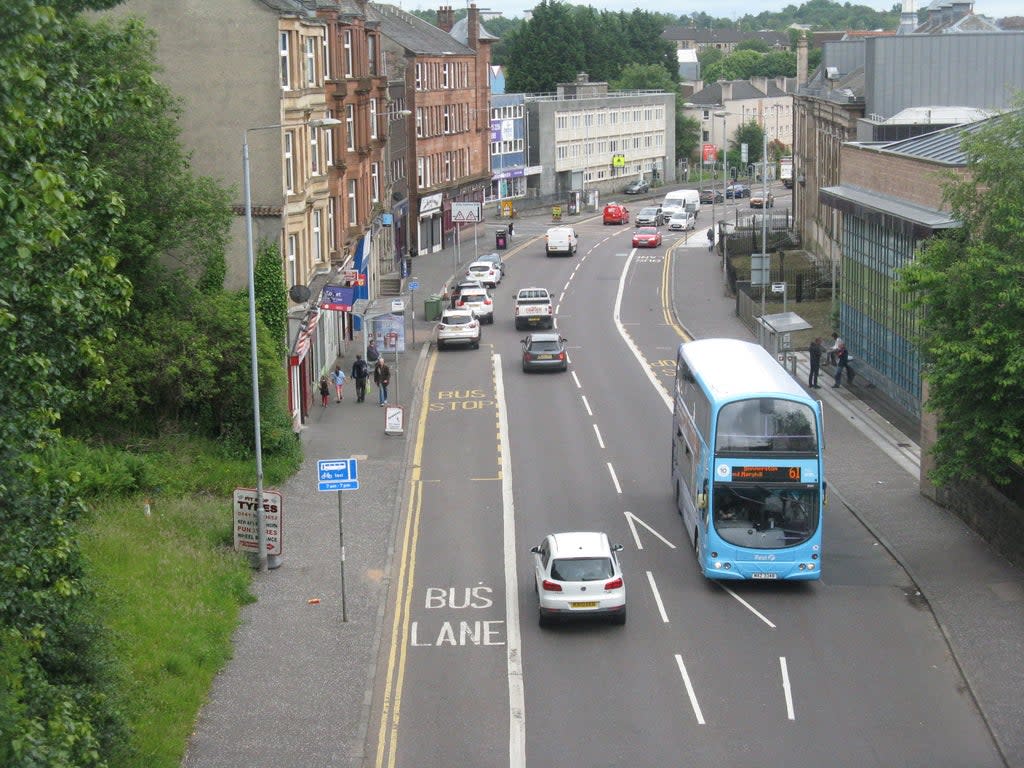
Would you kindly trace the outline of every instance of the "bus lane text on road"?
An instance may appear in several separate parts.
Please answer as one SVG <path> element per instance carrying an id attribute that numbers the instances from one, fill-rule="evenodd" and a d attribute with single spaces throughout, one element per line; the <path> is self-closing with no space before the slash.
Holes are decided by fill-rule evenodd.
<path id="1" fill-rule="evenodd" d="M 409 646 L 416 647 L 504 646 L 506 629 L 504 619 L 484 618 L 478 612 L 467 618 L 457 617 L 448 612 L 471 611 L 487 611 L 494 607 L 493 588 L 483 586 L 461 588 L 447 587 L 427 587 L 423 607 L 429 611 L 444 611 L 445 615 L 439 615 L 437 620 L 425 621 L 415 620 L 410 623 Z"/>

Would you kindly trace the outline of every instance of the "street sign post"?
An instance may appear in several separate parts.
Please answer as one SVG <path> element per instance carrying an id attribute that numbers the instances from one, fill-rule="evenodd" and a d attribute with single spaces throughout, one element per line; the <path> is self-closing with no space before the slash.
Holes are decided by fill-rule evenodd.
<path id="1" fill-rule="evenodd" d="M 318 491 L 325 492 L 347 490 L 355 490 L 359 488 L 357 460 L 353 459 L 341 459 L 339 460 L 318 460 L 317 464 L 318 478 Z"/>

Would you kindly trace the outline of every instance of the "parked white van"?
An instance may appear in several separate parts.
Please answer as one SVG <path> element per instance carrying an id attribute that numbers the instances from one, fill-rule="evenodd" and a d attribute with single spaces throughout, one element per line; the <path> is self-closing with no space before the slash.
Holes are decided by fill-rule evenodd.
<path id="1" fill-rule="evenodd" d="M 550 228 L 547 232 L 546 241 L 546 252 L 547 256 L 558 255 L 573 256 L 577 250 L 577 235 L 575 231 L 572 227 L 562 226 Z"/>
<path id="2" fill-rule="evenodd" d="M 667 193 L 662 203 L 662 207 L 663 213 L 670 217 L 674 213 L 689 207 L 697 218 L 701 207 L 699 196 L 699 191 L 694 189 L 682 189 Z"/>

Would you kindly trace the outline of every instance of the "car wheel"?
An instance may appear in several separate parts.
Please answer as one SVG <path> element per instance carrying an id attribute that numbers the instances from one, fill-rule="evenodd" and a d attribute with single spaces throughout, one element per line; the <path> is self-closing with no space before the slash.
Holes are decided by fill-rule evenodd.
<path id="1" fill-rule="evenodd" d="M 625 605 L 620 613 L 615 615 L 613 619 L 613 623 L 620 626 L 625 625 L 627 620 L 627 614 Z"/>
<path id="2" fill-rule="evenodd" d="M 437 343 L 437 347 L 439 351 L 443 350 L 445 347 L 445 343 L 439 340 Z"/>
<path id="3" fill-rule="evenodd" d="M 479 338 L 473 342 L 471 346 L 472 346 L 472 349 L 479 349 L 480 345 L 480 340 Z"/>
<path id="4" fill-rule="evenodd" d="M 563 363 L 561 370 L 563 372 L 567 371 L 567 363 Z"/>
<path id="5" fill-rule="evenodd" d="M 538 609 L 538 625 L 542 628 L 546 628 L 550 626 L 551 622 L 550 618 L 546 616 L 543 612 Z"/>

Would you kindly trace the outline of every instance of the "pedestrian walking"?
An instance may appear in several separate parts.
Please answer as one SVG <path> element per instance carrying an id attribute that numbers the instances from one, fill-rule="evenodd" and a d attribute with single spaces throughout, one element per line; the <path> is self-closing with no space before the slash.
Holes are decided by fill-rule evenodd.
<path id="1" fill-rule="evenodd" d="M 327 407 L 329 402 L 330 392 L 328 379 L 326 375 L 322 375 L 319 381 L 319 390 L 323 407 Z"/>
<path id="2" fill-rule="evenodd" d="M 824 349 L 823 341 L 821 337 L 816 337 L 811 343 L 809 347 L 809 369 L 808 386 L 811 388 L 819 388 L 818 381 L 821 359 Z"/>
<path id="3" fill-rule="evenodd" d="M 336 396 L 336 401 L 340 403 L 343 399 L 343 389 L 346 376 L 340 365 L 336 365 L 334 370 L 331 374 L 330 381 L 334 384 Z"/>
<path id="4" fill-rule="evenodd" d="M 374 382 L 378 388 L 379 404 L 382 407 L 388 403 L 388 388 L 390 381 L 390 370 L 388 365 L 382 358 L 378 358 L 373 370 Z"/>
<path id="5" fill-rule="evenodd" d="M 367 360 L 371 363 L 375 363 L 379 359 L 380 355 L 379 351 L 378 351 L 375 339 L 371 339 L 368 344 L 367 349 Z"/>
<path id="6" fill-rule="evenodd" d="M 359 353 L 357 355 L 351 371 L 351 375 L 355 382 L 357 398 L 357 402 L 364 402 L 366 393 L 366 386 L 369 373 L 369 368 L 366 362 Z"/>
<path id="7" fill-rule="evenodd" d="M 507 232 L 510 239 L 513 236 L 514 232 L 514 225 L 512 220 L 510 219 L 508 224 L 507 227 Z"/>
<path id="8" fill-rule="evenodd" d="M 709 252 L 713 251 L 714 247 L 715 239 L 714 229 L 710 227 L 707 233 L 707 237 L 709 242 Z"/>
<path id="9" fill-rule="evenodd" d="M 848 367 L 848 350 L 840 338 L 839 345 L 834 351 L 836 362 L 836 367 L 833 388 L 837 388 L 841 386 L 841 381 L 844 369 Z M 848 383 L 850 381 L 848 373 Z"/>

